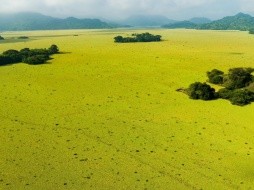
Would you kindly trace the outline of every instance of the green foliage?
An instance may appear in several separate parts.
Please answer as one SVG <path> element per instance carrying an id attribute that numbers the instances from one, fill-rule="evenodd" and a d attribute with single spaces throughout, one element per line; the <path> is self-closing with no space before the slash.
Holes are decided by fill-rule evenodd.
<path id="1" fill-rule="evenodd" d="M 50 55 L 59 53 L 59 47 L 58 49 L 57 45 L 54 44 L 52 45 L 51 46 L 48 50 L 48 52 Z"/>
<path id="2" fill-rule="evenodd" d="M 28 54 L 28 56 L 43 55 L 43 56 L 48 58 L 49 60 L 49 55 L 50 55 L 49 51 L 46 49 L 31 49 Z"/>
<path id="3" fill-rule="evenodd" d="M 254 93 L 249 91 L 250 90 L 242 89 L 236 89 L 238 90 L 234 90 L 231 95 L 229 99 L 232 104 L 235 105 L 243 106 L 249 104 L 254 101 Z"/>
<path id="4" fill-rule="evenodd" d="M 219 98 L 224 99 L 228 99 L 232 96 L 233 90 L 227 89 L 228 88 L 223 88 L 219 90 L 218 89 L 217 96 Z"/>
<path id="5" fill-rule="evenodd" d="M 3 55 L 10 58 L 11 62 L 9 63 L 17 63 L 22 61 L 22 57 L 20 53 L 19 52 L 19 51 L 11 49 L 12 50 L 8 50 L 4 52 L 3 51 Z"/>
<path id="6" fill-rule="evenodd" d="M 5 65 L 22 62 L 30 64 L 34 64 L 34 65 L 46 63 L 45 62 L 50 59 L 50 55 L 58 53 L 59 51 L 58 47 L 55 45 L 51 45 L 51 47 L 47 49 L 32 49 L 26 48 L 19 50 L 21 51 L 13 50 L 8 50 L 2 53 L 4 54 L 0 55 L 0 66 Z"/>
<path id="7" fill-rule="evenodd" d="M 218 84 L 225 87 L 215 92 L 215 90 L 205 83 L 196 82 L 190 85 L 188 89 L 187 88 L 187 93 L 191 99 L 213 100 L 217 98 L 226 99 L 230 101 L 233 105 L 237 105 L 242 106 L 249 104 L 254 101 L 254 82 L 253 78 L 254 78 L 251 74 L 254 70 L 253 68 L 233 68 L 228 70 L 230 71 L 226 76 L 222 71 L 215 69 L 207 73 L 208 78 L 210 82 L 214 84 Z"/>
<path id="8" fill-rule="evenodd" d="M 136 34 L 132 34 L 133 37 L 125 37 L 125 38 L 121 36 L 116 36 L 114 39 L 116 43 L 123 43 L 140 42 L 150 42 L 161 41 L 161 36 L 159 35 L 153 35 L 147 32 L 148 33 Z"/>
<path id="9" fill-rule="evenodd" d="M 0 66 L 7 65 L 12 63 L 12 59 L 9 57 L 4 55 L 0 55 Z"/>
<path id="10" fill-rule="evenodd" d="M 34 56 L 30 56 L 24 59 L 23 62 L 31 65 L 36 65 L 45 63 L 48 59 L 48 58 L 43 55 L 32 55 Z"/>
<path id="11" fill-rule="evenodd" d="M 31 51 L 29 48 L 23 48 L 25 49 L 21 49 L 20 51 L 21 57 L 22 55 L 22 60 L 23 60 L 29 56 Z"/>
<path id="12" fill-rule="evenodd" d="M 207 72 L 207 75 L 210 83 L 215 84 L 222 84 L 223 82 L 223 76 L 224 72 L 221 71 L 216 69 L 211 70 L 213 71 Z"/>
<path id="13" fill-rule="evenodd" d="M 254 34 L 254 28 L 252 28 L 249 30 L 249 34 Z"/>
<path id="14" fill-rule="evenodd" d="M 25 36 L 22 36 L 18 37 L 18 39 L 29 39 L 29 37 Z"/>
<path id="15" fill-rule="evenodd" d="M 240 89 L 232 90 L 225 88 L 221 89 L 217 92 L 218 99 L 219 98 L 226 99 L 230 100 L 230 101 L 233 105 L 237 105 L 242 106 L 249 104 L 254 101 L 254 92 L 252 92 L 246 89 Z"/>
<path id="16" fill-rule="evenodd" d="M 252 82 L 252 76 L 249 70 L 242 68 L 234 68 L 229 70 L 228 77 L 229 80 L 227 84 L 226 83 L 226 88 L 231 89 L 237 89 L 241 88 L 246 87 Z"/>
<path id="17" fill-rule="evenodd" d="M 191 84 L 187 90 L 187 92 L 190 98 L 193 99 L 210 100 L 212 100 L 216 98 L 215 93 L 215 89 L 205 83 L 196 82 L 192 84 Z"/>
<path id="18" fill-rule="evenodd" d="M 132 36 L 135 36 L 137 42 L 150 42 L 157 41 L 161 41 L 161 36 L 159 35 L 153 35 L 147 32 L 148 33 L 136 34 Z"/>
<path id="19" fill-rule="evenodd" d="M 5 39 L 1 36 L 0 35 L 0 40 L 4 40 Z"/>
<path id="20" fill-rule="evenodd" d="M 114 39 L 116 43 L 120 43 L 124 41 L 122 40 L 125 39 L 121 36 L 116 36 Z"/>

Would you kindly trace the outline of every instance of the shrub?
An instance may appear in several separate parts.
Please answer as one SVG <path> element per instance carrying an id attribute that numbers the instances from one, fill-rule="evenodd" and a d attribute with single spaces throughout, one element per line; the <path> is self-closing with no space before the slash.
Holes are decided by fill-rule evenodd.
<path id="1" fill-rule="evenodd" d="M 139 42 L 146 42 L 157 41 L 161 41 L 161 36 L 159 35 L 153 35 L 149 33 L 143 33 L 141 34 L 135 34 L 132 36 L 136 36 L 136 40 Z"/>
<path id="2" fill-rule="evenodd" d="M 48 52 L 51 56 L 53 54 L 57 54 L 59 51 L 59 47 L 58 49 L 57 45 L 54 44 L 52 45 L 51 46 L 48 50 Z"/>
<path id="3" fill-rule="evenodd" d="M 23 60 L 24 62 L 32 65 L 42 64 L 46 62 L 48 59 L 48 58 L 43 55 L 35 55 L 28 57 Z"/>
<path id="4" fill-rule="evenodd" d="M 26 48 L 19 50 L 21 51 L 13 50 L 8 50 L 2 53 L 4 54 L 0 55 L 0 65 L 5 65 L 9 64 L 22 62 L 30 64 L 40 64 L 44 63 L 48 60 L 50 59 L 50 55 L 60 52 L 57 46 L 55 45 L 51 45 L 51 47 L 47 49 L 32 49 Z"/>
<path id="5" fill-rule="evenodd" d="M 49 55 L 50 55 L 48 50 L 46 49 L 31 49 L 29 52 L 29 56 L 42 55 L 49 57 Z"/>
<path id="6" fill-rule="evenodd" d="M 223 84 L 224 79 L 223 76 L 217 75 L 209 79 L 209 82 L 213 84 Z"/>
<path id="7" fill-rule="evenodd" d="M 1 36 L 0 35 L 0 40 L 4 40 L 5 39 Z"/>
<path id="8" fill-rule="evenodd" d="M 132 37 L 125 37 L 125 38 L 121 36 L 116 36 L 114 39 L 116 43 L 121 43 L 138 42 L 146 42 L 161 41 L 161 36 L 159 35 L 153 35 L 147 32 L 148 33 L 136 34 L 132 34 Z"/>
<path id="9" fill-rule="evenodd" d="M 254 34 L 254 28 L 253 28 L 249 30 L 250 35 L 251 34 Z"/>
<path id="10" fill-rule="evenodd" d="M 223 76 L 224 72 L 221 71 L 216 69 L 211 70 L 213 71 L 207 72 L 207 75 L 210 83 L 215 84 L 223 84 Z"/>
<path id="11" fill-rule="evenodd" d="M 246 89 L 239 89 L 231 90 L 226 88 L 222 88 L 224 89 L 221 89 L 217 92 L 218 98 L 226 99 L 230 100 L 230 101 L 233 105 L 237 105 L 242 106 L 246 105 L 254 101 L 254 92 L 252 92 Z"/>
<path id="12" fill-rule="evenodd" d="M 249 85 L 252 81 L 252 76 L 249 70 L 242 68 L 234 68 L 229 70 L 228 78 L 229 80 L 226 86 L 229 89 L 237 89 L 245 87 Z"/>
<path id="13" fill-rule="evenodd" d="M 116 36 L 114 39 L 116 43 L 119 43 L 123 41 L 123 37 L 121 36 Z"/>
<path id="14" fill-rule="evenodd" d="M 220 89 L 217 93 L 217 97 L 220 98 L 224 99 L 228 99 L 232 96 L 233 90 L 227 89 L 228 88 L 224 88 Z"/>
<path id="15" fill-rule="evenodd" d="M 20 55 L 22 56 L 22 60 L 23 60 L 28 57 L 30 53 L 30 49 L 29 48 L 25 48 L 20 50 Z"/>
<path id="16" fill-rule="evenodd" d="M 7 65 L 13 63 L 11 58 L 7 56 L 3 55 L 0 55 L 0 66 Z"/>
<path id="17" fill-rule="evenodd" d="M 208 79 L 209 77 L 209 82 L 216 84 L 221 84 L 219 85 L 226 87 L 215 92 L 215 89 L 205 83 L 196 82 L 190 85 L 188 89 L 185 90 L 179 89 L 177 91 L 183 92 L 188 94 L 191 99 L 195 99 L 210 100 L 218 98 L 225 99 L 229 100 L 233 105 L 237 105 L 242 106 L 246 105 L 254 101 L 254 76 L 251 74 L 254 70 L 253 68 L 234 68 L 229 70 L 229 73 L 225 75 L 222 71 L 215 69 L 207 73 Z"/>
<path id="18" fill-rule="evenodd" d="M 192 84 L 191 84 L 187 90 L 187 92 L 190 98 L 193 99 L 210 100 L 212 100 L 216 98 L 215 89 L 205 83 L 196 82 Z"/>
<path id="19" fill-rule="evenodd" d="M 29 39 L 29 37 L 25 36 L 22 36 L 18 37 L 18 39 Z"/>
<path id="20" fill-rule="evenodd" d="M 12 50 L 8 50 L 4 52 L 3 51 L 3 55 L 10 58 L 11 59 L 11 63 L 17 63 L 22 61 L 22 57 L 20 53 L 19 52 L 19 51 L 11 49 Z"/>
<path id="21" fill-rule="evenodd" d="M 243 106 L 249 104 L 254 101 L 254 93 L 249 91 L 245 89 L 236 89 L 238 90 L 234 90 L 229 99 L 232 104 L 235 105 Z"/>

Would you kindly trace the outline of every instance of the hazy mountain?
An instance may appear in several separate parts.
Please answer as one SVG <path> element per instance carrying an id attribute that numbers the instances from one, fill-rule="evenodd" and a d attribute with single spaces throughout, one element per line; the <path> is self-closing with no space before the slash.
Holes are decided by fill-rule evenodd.
<path id="1" fill-rule="evenodd" d="M 164 25 L 161 27 L 168 28 L 172 28 L 170 29 L 177 28 L 189 28 L 198 29 L 217 30 L 249 30 L 253 28 L 254 28 L 254 17 L 251 16 L 247 14 L 239 13 L 237 15 L 233 16 L 228 16 L 218 20 L 203 24 L 201 23 L 209 20 L 202 18 L 203 19 L 197 18 L 195 18 L 188 21 L 184 21 L 178 22 L 171 24 Z"/>
<path id="2" fill-rule="evenodd" d="M 79 19 L 72 17 L 71 17 L 64 19 L 56 18 L 48 16 L 43 15 L 38 13 L 18 13 L 14 14 L 0 14 L 0 30 L 15 30 L 44 30 L 65 29 L 89 29 L 106 28 L 110 28 L 114 27 L 110 25 L 105 22 L 103 22 L 98 19 Z"/>
<path id="3" fill-rule="evenodd" d="M 189 21 L 195 24 L 203 24 L 209 23 L 213 22 L 209 19 L 204 17 L 195 17 L 189 20 Z"/>
<path id="4" fill-rule="evenodd" d="M 107 28 L 126 27 L 130 26 L 139 27 L 154 27 L 161 26 L 165 28 L 185 28 L 189 29 L 191 28 L 200 29 L 223 30 L 249 30 L 254 28 L 254 17 L 247 14 L 240 13 L 236 14 L 238 15 L 225 17 L 219 20 L 211 21 L 206 18 L 193 18 L 187 21 L 182 21 L 178 22 L 174 20 L 171 20 L 166 17 L 157 15 L 140 15 L 132 16 L 123 21 L 119 22 L 122 24 L 118 24 L 115 22 L 107 21 L 103 21 L 99 19 L 81 19 L 70 17 L 63 19 L 47 16 L 37 13 L 17 13 L 15 14 L 0 14 L 0 31 L 13 30 L 44 30 L 67 29 L 98 29 Z"/>
<path id="5" fill-rule="evenodd" d="M 224 18 L 216 21 L 210 22 L 212 23 L 205 24 L 198 26 L 198 29 L 202 29 L 221 30 L 248 30 L 252 28 L 254 28 L 254 17 L 251 16 L 247 14 L 241 13 L 236 14 L 238 15 L 225 17 Z"/>
<path id="6" fill-rule="evenodd" d="M 188 21 L 182 21 L 174 23 L 165 25 L 161 26 L 164 28 L 174 29 L 178 28 L 182 28 L 189 29 L 196 28 L 198 25 L 192 22 Z"/>
<path id="7" fill-rule="evenodd" d="M 172 23 L 177 22 L 166 17 L 158 15 L 134 15 L 136 16 L 132 16 L 122 21 L 121 20 L 121 24 L 134 26 L 137 27 L 145 27 L 154 26 L 152 27 L 164 25 L 170 23 Z"/>

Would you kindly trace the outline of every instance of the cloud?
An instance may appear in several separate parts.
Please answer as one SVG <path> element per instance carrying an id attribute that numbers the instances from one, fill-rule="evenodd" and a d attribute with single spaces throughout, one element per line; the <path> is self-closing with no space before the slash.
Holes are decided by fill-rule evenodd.
<path id="1" fill-rule="evenodd" d="M 134 14 L 149 14 L 164 15 L 170 18 L 177 19 L 184 19 L 196 16 L 207 16 L 212 18 L 216 18 L 236 13 L 241 11 L 250 13 L 254 12 L 254 0 L 1 0 L 0 12 L 19 12 L 23 11 L 38 12 L 53 16 L 62 17 L 75 16 L 80 18 L 85 17 L 104 17 L 114 19 L 121 19 Z"/>

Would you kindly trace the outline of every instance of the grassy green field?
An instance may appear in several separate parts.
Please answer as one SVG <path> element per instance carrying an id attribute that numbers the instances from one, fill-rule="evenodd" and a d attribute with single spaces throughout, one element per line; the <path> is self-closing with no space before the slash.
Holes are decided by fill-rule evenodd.
<path id="1" fill-rule="evenodd" d="M 10 49 L 35 48 L 45 48 L 57 43 L 62 53 L 57 55 L 47 64 L 36 66 L 21 64 L 0 67 L 0 184 L 0 189 L 5 190 L 11 189 L 16 190 L 26 189 L 39 190 L 81 189 L 127 189 L 254 189 L 254 111 L 254 104 L 241 107 L 231 105 L 229 101 L 219 100 L 206 102 L 190 100 L 185 94 L 175 91 L 181 87 L 186 87 L 194 81 L 206 82 L 206 71 L 216 68 L 225 71 L 233 67 L 254 67 L 254 37 L 246 32 L 226 31 L 164 30 L 149 30 L 150 33 L 162 35 L 164 41 L 152 43 L 113 44 L 113 36 L 124 35 L 145 31 L 119 30 L 68 30 L 63 31 L 8 32 L 0 34 L 7 39 L 17 36 L 29 36 L 31 40 L 15 41 L 8 43 L 0 43 L 0 52 Z"/>

